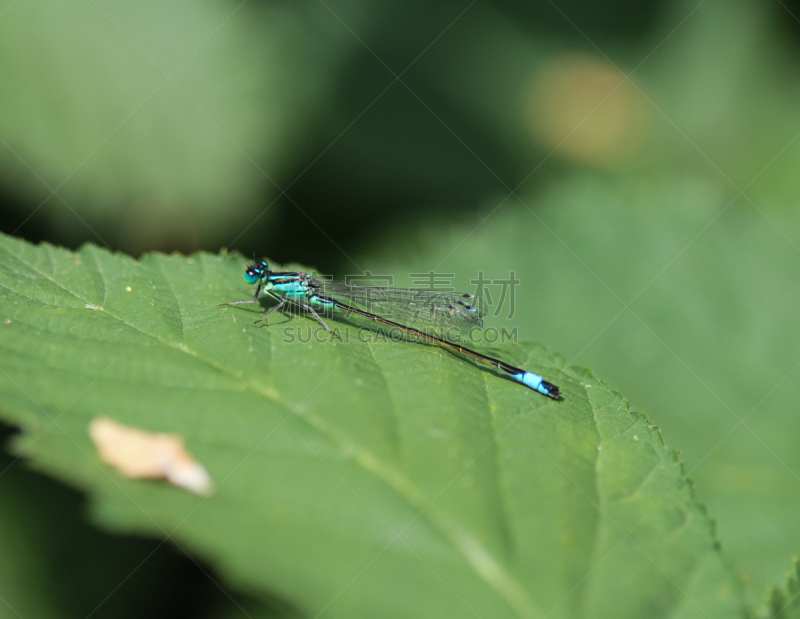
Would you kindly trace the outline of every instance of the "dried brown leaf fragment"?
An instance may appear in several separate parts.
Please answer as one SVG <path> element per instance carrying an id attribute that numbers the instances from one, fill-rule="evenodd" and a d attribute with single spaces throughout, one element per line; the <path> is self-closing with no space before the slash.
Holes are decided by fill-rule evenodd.
<path id="1" fill-rule="evenodd" d="M 89 433 L 103 461 L 115 468 L 123 475 L 130 478 L 166 479 L 172 484 L 185 488 L 198 495 L 209 496 L 213 491 L 213 484 L 206 470 L 185 448 L 181 435 L 151 432 L 121 424 L 107 417 L 102 416 L 92 419 L 89 428 Z"/>

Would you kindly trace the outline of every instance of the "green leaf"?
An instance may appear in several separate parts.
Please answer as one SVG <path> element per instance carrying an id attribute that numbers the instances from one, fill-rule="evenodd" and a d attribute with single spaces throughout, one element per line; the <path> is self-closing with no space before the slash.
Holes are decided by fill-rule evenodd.
<path id="1" fill-rule="evenodd" d="M 434 227 L 425 220 L 375 239 L 373 252 L 352 257 L 377 272 L 410 273 L 436 266 L 442 271 L 472 275 L 483 269 L 486 278 L 506 278 L 512 269 L 519 280 L 515 309 L 521 339 L 534 337 L 558 348 L 568 358 L 590 366 L 663 429 L 665 442 L 680 449 L 690 477 L 697 482 L 698 499 L 709 507 L 718 524 L 717 535 L 746 588 L 750 607 L 765 614 L 764 593 L 768 583 L 780 583 L 791 555 L 800 548 L 800 529 L 797 525 L 800 417 L 797 413 L 800 383 L 796 378 L 800 360 L 800 330 L 796 329 L 800 290 L 795 284 L 800 278 L 800 211 L 774 194 L 749 191 L 750 196 L 740 195 L 725 182 L 690 173 L 611 175 L 573 173 L 521 198 L 528 208 L 511 198 L 495 210 L 504 196 L 488 201 L 484 213 Z"/>
<path id="2" fill-rule="evenodd" d="M 88 245 L 75 253 L 2 237 L 0 252 L 0 415 L 25 433 L 13 446 L 36 468 L 90 493 L 93 520 L 112 530 L 166 537 L 213 564 L 234 589 L 281 600 L 307 616 L 676 617 L 727 617 L 742 615 L 737 585 L 725 568 L 705 512 L 695 501 L 674 452 L 664 447 L 658 429 L 598 380 L 534 345 L 504 346 L 497 354 L 560 385 L 564 399 L 553 402 L 498 374 L 434 346 L 369 338 L 344 319 L 330 318 L 345 342 L 327 341 L 321 328 L 309 318 L 272 315 L 266 324 L 252 325 L 264 310 L 259 306 L 218 307 L 218 303 L 248 298 L 240 288 L 243 262 L 239 256 L 199 254 L 191 257 L 152 255 L 138 261 Z M 86 431 L 90 420 L 99 414 L 148 430 L 178 433 L 217 483 L 217 494 L 206 500 L 164 483 L 125 479 L 99 461 Z"/>

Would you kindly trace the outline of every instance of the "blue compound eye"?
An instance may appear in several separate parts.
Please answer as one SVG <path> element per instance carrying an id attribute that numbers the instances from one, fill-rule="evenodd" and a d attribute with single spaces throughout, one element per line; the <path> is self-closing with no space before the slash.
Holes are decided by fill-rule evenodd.
<path id="1" fill-rule="evenodd" d="M 245 271 L 244 276 L 245 281 L 249 284 L 254 284 L 260 279 L 260 275 L 255 269 L 251 267 Z"/>

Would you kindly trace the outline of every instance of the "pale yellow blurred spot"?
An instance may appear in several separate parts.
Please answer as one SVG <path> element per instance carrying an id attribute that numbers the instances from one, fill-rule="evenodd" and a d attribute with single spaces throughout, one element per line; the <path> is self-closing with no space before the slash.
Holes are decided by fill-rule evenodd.
<path id="1" fill-rule="evenodd" d="M 551 61 L 536 75 L 529 90 L 526 102 L 526 115 L 529 129 L 536 140 L 548 151 L 554 150 L 557 156 L 590 166 L 608 168 L 619 167 L 631 162 L 642 149 L 651 127 L 650 107 L 642 94 L 616 69 L 603 61 L 591 56 L 580 54 L 569 54 Z"/>
<path id="2" fill-rule="evenodd" d="M 204 467 L 185 449 L 182 436 L 173 434 L 155 433 L 124 425 L 105 417 L 97 417 L 90 422 L 89 434 L 97 449 L 102 460 L 116 469 L 125 477 L 134 478 L 167 479 L 170 483 L 187 489 L 196 494 L 207 496 L 213 492 L 213 486 L 210 478 Z"/>
<path id="3" fill-rule="evenodd" d="M 127 286 L 126 289 L 127 292 L 131 292 L 132 290 L 133 289 L 129 286 Z"/>

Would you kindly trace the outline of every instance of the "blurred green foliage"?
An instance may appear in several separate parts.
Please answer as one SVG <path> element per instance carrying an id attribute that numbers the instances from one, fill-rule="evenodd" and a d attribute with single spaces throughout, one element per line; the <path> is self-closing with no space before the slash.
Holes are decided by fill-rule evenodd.
<path id="1" fill-rule="evenodd" d="M 457 273 L 462 287 L 481 269 L 494 278 L 515 270 L 522 281 L 511 322 L 525 339 L 535 339 L 592 369 L 662 427 L 668 446 L 681 450 L 698 495 L 716 521 L 722 549 L 741 577 L 753 608 L 766 613 L 765 586 L 782 582 L 800 548 L 800 489 L 797 296 L 800 259 L 799 2 L 743 0 L 556 0 L 538 3 L 314 1 L 282 2 L 78 2 L 0 1 L 0 172 L 3 232 L 75 247 L 83 240 L 130 252 L 228 247 L 311 264 L 340 277 L 366 269 L 402 274 L 433 269 Z"/>

